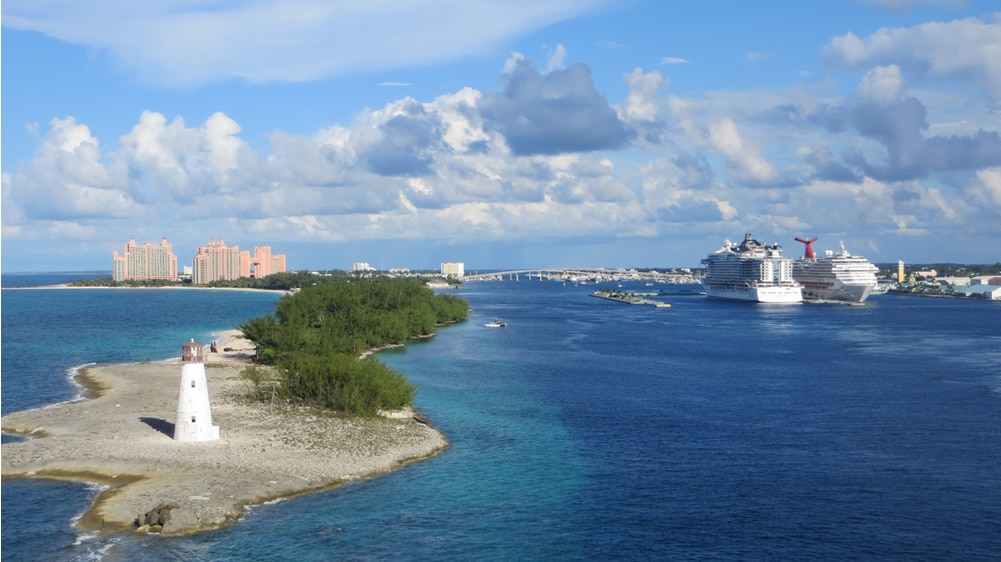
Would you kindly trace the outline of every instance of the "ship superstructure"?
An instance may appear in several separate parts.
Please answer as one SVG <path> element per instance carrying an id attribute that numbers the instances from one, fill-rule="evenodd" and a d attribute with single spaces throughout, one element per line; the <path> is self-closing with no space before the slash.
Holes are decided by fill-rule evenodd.
<path id="1" fill-rule="evenodd" d="M 860 303 L 864 302 L 874 291 L 878 283 L 876 275 L 879 269 L 863 256 L 852 254 L 846 250 L 843 242 L 840 243 L 840 250 L 836 252 L 827 249 L 822 257 L 815 257 L 811 245 L 815 238 L 809 242 L 796 238 L 807 245 L 804 257 L 795 261 L 793 267 L 793 276 L 803 287 L 803 298 L 813 300 L 827 300 Z"/>
<path id="2" fill-rule="evenodd" d="M 778 244 L 766 245 L 754 239 L 751 234 L 746 234 L 744 241 L 738 245 L 727 240 L 722 247 L 701 261 L 707 268 L 707 273 L 703 279 L 702 283 L 708 297 L 713 298 L 768 303 L 796 303 L 802 301 L 801 285 L 793 278 L 793 259 L 782 256 L 782 248 Z"/>

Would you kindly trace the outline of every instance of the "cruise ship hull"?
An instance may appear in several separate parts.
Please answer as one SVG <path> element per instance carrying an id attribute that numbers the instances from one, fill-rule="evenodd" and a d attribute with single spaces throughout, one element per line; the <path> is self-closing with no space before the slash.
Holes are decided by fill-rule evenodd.
<path id="1" fill-rule="evenodd" d="M 782 255 L 782 249 L 778 244 L 766 245 L 756 240 L 748 233 L 739 245 L 727 240 L 722 247 L 701 261 L 707 266 L 702 283 L 708 298 L 761 303 L 802 303 L 802 287 L 792 276 L 793 260 Z"/>
<path id="2" fill-rule="evenodd" d="M 746 285 L 723 285 L 703 283 L 703 287 L 708 298 L 763 303 L 797 303 L 802 302 L 803 297 L 800 286 L 779 286 L 757 287 Z"/>
<path id="3" fill-rule="evenodd" d="M 841 251 L 836 254 L 830 251 L 828 257 L 814 258 L 802 258 L 794 263 L 793 276 L 803 287 L 803 298 L 810 300 L 821 300 L 857 303 L 863 303 L 874 291 L 878 283 L 876 275 L 878 268 L 863 257 L 850 254 L 842 244 Z"/>
<path id="4" fill-rule="evenodd" d="M 840 283 L 827 284 L 821 283 L 800 282 L 803 284 L 803 298 L 809 300 L 821 300 L 862 303 L 872 294 L 875 284 L 857 285 L 847 285 Z"/>

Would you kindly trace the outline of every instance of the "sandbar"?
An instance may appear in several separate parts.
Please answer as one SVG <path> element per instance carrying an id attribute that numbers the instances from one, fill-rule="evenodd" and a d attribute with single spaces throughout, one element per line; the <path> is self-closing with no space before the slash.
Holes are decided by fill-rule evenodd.
<path id="1" fill-rule="evenodd" d="M 76 525 L 81 531 L 108 534 L 133 528 L 137 517 L 163 503 L 178 503 L 161 533 L 185 534 L 224 526 L 242 516 L 246 507 L 310 492 L 329 489 L 351 481 L 388 472 L 407 463 L 436 455 L 448 446 L 447 438 L 412 409 L 371 417 L 349 417 L 280 402 L 262 403 L 248 399 L 248 383 L 239 377 L 253 350 L 235 329 L 224 333 L 217 341 L 218 353 L 206 353 L 206 371 L 214 425 L 220 426 L 220 439 L 207 442 L 176 442 L 172 437 L 180 375 L 180 361 L 96 366 L 82 371 L 76 379 L 85 389 L 83 400 L 12 413 L 0 418 L 2 431 L 31 437 L 24 441 L 3 444 L 0 465 L 3 478 L 20 477 L 53 478 L 97 483 L 105 486 Z"/>

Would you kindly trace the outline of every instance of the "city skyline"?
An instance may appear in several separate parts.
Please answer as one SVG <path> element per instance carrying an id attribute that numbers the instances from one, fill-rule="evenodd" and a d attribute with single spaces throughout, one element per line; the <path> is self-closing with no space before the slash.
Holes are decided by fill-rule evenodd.
<path id="1" fill-rule="evenodd" d="M 738 240 L 748 232 L 797 256 L 796 237 L 818 238 L 817 251 L 845 246 L 877 263 L 996 263 L 1001 257 L 1001 194 L 1001 10 L 987 0 L 891 0 L 668 3 L 651 0 L 442 1 L 420 5 L 393 1 L 352 8 L 304 0 L 292 12 L 279 0 L 132 5 L 113 0 L 85 6 L 64 0 L 42 3 L 12 0 L 2 3 L 2 255 L 2 271 L 102 270 L 123 239 L 158 240 L 168 231 L 175 247 L 199 247 L 207 232 L 245 247 L 266 238 L 300 270 L 349 269 L 354 262 L 431 271 L 444 262 L 465 262 L 466 271 L 542 267 L 694 267 L 726 239 Z"/>
<path id="2" fill-rule="evenodd" d="M 206 244 L 197 247 L 189 264 L 179 269 L 180 260 L 165 236 L 158 245 L 148 242 L 139 245 L 133 236 L 125 245 L 121 254 L 116 249 L 112 254 L 112 280 L 117 281 L 144 280 L 178 280 L 189 274 L 193 284 L 206 284 L 218 280 L 232 280 L 243 277 L 265 277 L 273 273 L 281 273 L 287 270 L 285 254 L 275 254 L 269 245 L 255 245 L 253 254 L 248 250 L 240 250 L 239 245 L 228 245 L 221 239 L 212 239 Z"/>

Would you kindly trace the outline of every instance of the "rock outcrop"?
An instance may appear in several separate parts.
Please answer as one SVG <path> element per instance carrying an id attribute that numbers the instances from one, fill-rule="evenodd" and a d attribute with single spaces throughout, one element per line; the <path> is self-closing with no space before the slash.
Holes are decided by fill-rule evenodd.
<path id="1" fill-rule="evenodd" d="M 161 531 L 163 527 L 171 519 L 171 510 L 180 508 L 179 504 L 175 502 L 164 502 L 142 515 L 138 516 L 135 522 L 137 530 L 144 532 L 157 532 Z"/>

